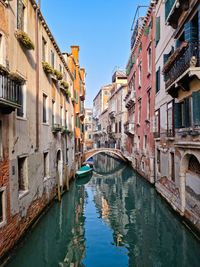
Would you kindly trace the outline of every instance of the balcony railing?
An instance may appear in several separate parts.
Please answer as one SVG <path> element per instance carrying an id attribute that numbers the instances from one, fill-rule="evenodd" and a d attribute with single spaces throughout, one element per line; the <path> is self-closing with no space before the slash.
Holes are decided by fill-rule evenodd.
<path id="1" fill-rule="evenodd" d="M 16 81 L 10 79 L 9 76 L 2 73 L 0 73 L 0 109 L 7 113 L 9 113 L 18 108 L 22 105 L 20 105 L 20 101 L 22 94 L 22 85 Z"/>
<path id="2" fill-rule="evenodd" d="M 199 67 L 200 65 L 200 42 L 190 42 L 187 46 L 181 49 L 179 48 L 171 55 L 164 67 L 163 71 L 165 80 L 166 90 L 170 89 L 170 86 L 188 70 L 192 67 Z"/>
<path id="3" fill-rule="evenodd" d="M 133 123 L 126 122 L 124 125 L 124 133 L 128 135 L 134 135 L 135 133 L 135 124 Z"/>
<path id="4" fill-rule="evenodd" d="M 130 108 L 134 105 L 135 101 L 135 91 L 131 90 L 133 91 L 127 93 L 129 94 L 126 95 L 125 102 L 125 107 L 129 109 Z"/>
<path id="5" fill-rule="evenodd" d="M 178 21 L 182 12 L 187 10 L 189 7 L 189 0 L 166 0 L 165 5 L 165 16 L 166 22 L 174 28 L 174 29 L 177 28 L 178 24 Z"/>

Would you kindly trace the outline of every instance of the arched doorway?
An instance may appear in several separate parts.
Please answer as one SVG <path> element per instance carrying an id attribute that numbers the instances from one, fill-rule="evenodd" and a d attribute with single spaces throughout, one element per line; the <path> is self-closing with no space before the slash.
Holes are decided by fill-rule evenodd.
<path id="1" fill-rule="evenodd" d="M 181 163 L 180 176 L 180 189 L 182 206 L 183 210 L 181 211 L 184 211 L 186 206 L 194 212 L 200 215 L 200 162 L 199 153 L 194 154 L 188 153 L 186 153 L 182 159 Z"/>

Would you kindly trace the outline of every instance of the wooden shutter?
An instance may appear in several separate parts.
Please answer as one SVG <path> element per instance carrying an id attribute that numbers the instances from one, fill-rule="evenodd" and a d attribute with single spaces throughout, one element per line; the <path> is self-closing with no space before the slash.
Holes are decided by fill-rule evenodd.
<path id="1" fill-rule="evenodd" d="M 193 122 L 195 126 L 200 126 L 200 91 L 196 92 L 194 92 L 192 93 L 193 109 Z"/>
<path id="2" fill-rule="evenodd" d="M 184 28 L 184 35 L 185 41 L 189 41 L 187 42 L 193 41 L 197 41 L 198 39 L 198 32 L 197 25 L 195 25 L 192 21 L 188 21 L 190 22 L 185 23 Z"/>
<path id="3" fill-rule="evenodd" d="M 155 37 L 156 44 L 157 46 L 158 41 L 159 43 L 160 37 L 160 17 L 156 17 L 156 39 Z"/>
<path id="4" fill-rule="evenodd" d="M 190 125 L 190 99 L 188 98 L 187 97 L 184 101 L 184 127 L 189 127 Z"/>
<path id="5" fill-rule="evenodd" d="M 160 89 L 160 66 L 156 72 L 156 94 Z"/>
<path id="6" fill-rule="evenodd" d="M 175 128 L 181 128 L 182 126 L 181 111 L 181 103 L 175 103 L 174 106 L 174 122 Z"/>

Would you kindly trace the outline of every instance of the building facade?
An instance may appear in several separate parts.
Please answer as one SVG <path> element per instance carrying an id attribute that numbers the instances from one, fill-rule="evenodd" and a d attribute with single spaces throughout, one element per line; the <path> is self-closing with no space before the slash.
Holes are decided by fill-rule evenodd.
<path id="1" fill-rule="evenodd" d="M 35 1 L 31 0 L 6 1 L 0 0 L 0 7 L 0 124 L 0 250 L 0 257 L 13 247 L 17 241 L 50 201 L 54 198 L 56 192 L 69 187 L 69 179 L 73 176 L 75 163 L 74 152 L 74 111 L 72 98 L 75 78 L 58 46 Z M 81 78 L 84 86 L 84 79 Z"/>
<path id="2" fill-rule="evenodd" d="M 76 170 L 81 164 L 83 151 L 84 135 L 84 121 L 85 113 L 84 109 L 85 91 L 85 70 L 82 68 L 80 68 L 79 61 L 79 50 L 80 50 L 79 46 L 71 46 L 71 53 L 67 54 L 67 58 L 69 69 L 73 76 L 73 85 L 72 100 L 74 107 L 74 124 L 75 130 L 74 134 L 75 150 L 75 158 Z"/>
<path id="3" fill-rule="evenodd" d="M 93 148 L 93 125 L 92 121 L 93 117 L 92 109 L 90 108 L 85 108 L 85 119 L 84 123 L 85 127 L 85 135 L 84 150 L 89 150 Z"/>
<path id="4" fill-rule="evenodd" d="M 113 86 L 111 91 L 111 95 L 108 102 L 108 126 L 107 130 L 108 138 L 108 147 L 116 148 L 121 150 L 124 151 L 126 140 L 126 135 L 125 135 L 123 130 L 123 126 L 127 120 L 127 111 L 125 107 L 124 99 L 127 93 L 127 78 L 125 72 L 121 71 L 116 71 L 113 75 L 112 80 L 112 84 Z"/>
<path id="5" fill-rule="evenodd" d="M 200 121 L 199 107 L 200 101 L 200 51 L 199 47 L 200 33 L 200 6 L 199 1 L 180 1 L 179 6 L 176 1 L 157 2 L 156 10 L 157 30 L 156 63 L 156 77 L 160 80 L 159 90 L 156 97 L 156 112 L 157 138 L 155 139 L 156 145 L 156 188 L 171 205 L 177 211 L 195 225 L 198 230 L 200 229 L 200 204 L 199 200 L 200 192 L 200 131 L 199 133 Z M 157 77 L 158 70 L 160 72 Z"/>
<path id="6" fill-rule="evenodd" d="M 94 147 L 100 147 L 102 142 L 101 137 L 103 136 L 102 131 L 101 121 L 100 120 L 102 112 L 104 112 L 108 107 L 108 102 L 112 88 L 112 84 L 107 84 L 109 85 L 106 85 L 101 88 L 96 96 L 93 101 L 93 133 L 94 143 Z"/>
<path id="7" fill-rule="evenodd" d="M 154 29 L 155 22 L 154 17 L 154 2 L 153 0 L 148 8 L 146 16 L 135 19 L 133 32 L 131 40 L 131 52 L 127 66 L 128 84 L 128 91 L 125 97 L 125 104 L 128 114 L 128 119 L 124 126 L 124 132 L 128 135 L 126 146 L 126 154 L 131 161 L 135 169 L 148 180 L 152 183 L 154 182 L 154 148 L 153 125 L 154 114 L 155 94 L 155 77 L 154 79 L 155 66 L 154 62 L 155 58 Z"/>

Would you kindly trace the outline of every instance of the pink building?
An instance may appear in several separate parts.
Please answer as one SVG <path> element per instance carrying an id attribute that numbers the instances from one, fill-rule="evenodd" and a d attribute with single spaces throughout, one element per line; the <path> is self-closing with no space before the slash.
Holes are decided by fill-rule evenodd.
<path id="1" fill-rule="evenodd" d="M 125 105 L 128 111 L 128 120 L 124 126 L 124 132 L 128 135 L 126 149 L 129 156 L 135 169 L 148 180 L 152 183 L 154 183 L 154 138 L 153 134 L 155 90 L 155 53 L 154 32 L 155 28 L 154 7 L 153 0 L 148 8 L 146 16 L 137 18 L 134 23 L 133 34 L 131 40 L 131 54 L 127 65 L 128 87 L 128 92 L 125 98 Z"/>

